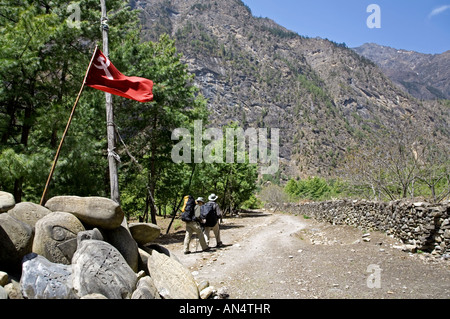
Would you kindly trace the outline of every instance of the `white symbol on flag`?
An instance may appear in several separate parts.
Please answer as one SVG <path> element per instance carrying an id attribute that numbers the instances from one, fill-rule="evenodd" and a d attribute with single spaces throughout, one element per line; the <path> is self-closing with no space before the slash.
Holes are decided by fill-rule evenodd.
<path id="1" fill-rule="evenodd" d="M 93 65 L 98 69 L 103 69 L 108 79 L 112 80 L 114 79 L 109 71 L 108 67 L 110 66 L 110 61 L 109 59 L 105 57 L 99 56 L 97 60 L 101 64 L 100 66 L 94 63 Z"/>

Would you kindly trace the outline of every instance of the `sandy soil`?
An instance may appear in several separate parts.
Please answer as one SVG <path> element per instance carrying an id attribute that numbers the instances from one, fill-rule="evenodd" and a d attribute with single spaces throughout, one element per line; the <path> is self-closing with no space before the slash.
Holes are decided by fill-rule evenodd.
<path id="1" fill-rule="evenodd" d="M 184 265 L 190 269 L 198 283 L 207 279 L 214 288 L 226 289 L 232 299 L 348 299 L 450 299 L 450 261 L 435 258 L 426 253 L 412 254 L 395 247 L 402 243 L 379 232 L 371 232 L 367 238 L 367 231 L 347 226 L 335 226 L 299 216 L 265 211 L 242 214 L 235 218 L 226 218 L 221 225 L 221 237 L 225 246 L 205 253 L 201 251 L 196 239 L 191 241 L 191 255 L 183 255 L 184 226 L 175 232 L 161 237 L 160 243 L 172 251 Z M 216 243 L 212 234 L 210 246 L 214 247 Z"/>

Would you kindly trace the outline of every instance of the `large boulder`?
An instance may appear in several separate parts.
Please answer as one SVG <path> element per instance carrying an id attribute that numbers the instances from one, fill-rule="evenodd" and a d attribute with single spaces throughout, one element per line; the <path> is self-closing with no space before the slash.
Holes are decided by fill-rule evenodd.
<path id="1" fill-rule="evenodd" d="M 79 246 L 82 240 L 98 240 L 102 241 L 105 239 L 104 238 L 101 232 L 96 228 L 95 228 L 91 230 L 82 231 L 77 234 L 77 246 Z"/>
<path id="2" fill-rule="evenodd" d="M 158 244 L 150 244 L 152 245 L 144 246 L 140 246 L 138 250 L 139 252 L 140 259 L 139 260 L 139 269 L 142 269 L 147 275 L 151 275 L 148 269 L 148 259 L 151 258 L 152 251 L 154 250 L 169 257 L 174 259 L 175 261 L 180 262 L 176 255 L 166 248 Z"/>
<path id="3" fill-rule="evenodd" d="M 71 213 L 81 220 L 84 223 L 93 227 L 98 227 L 104 229 L 114 229 L 120 226 L 124 217 L 124 213 L 119 204 L 110 199 L 99 197 L 88 197 L 66 196 L 57 196 L 48 200 L 45 206 L 52 211 L 59 211 Z"/>
<path id="4" fill-rule="evenodd" d="M 21 264 L 23 257 L 31 252 L 32 248 L 34 233 L 33 228 L 29 225 L 13 217 L 6 213 L 0 215 L 0 269 L 6 271 L 10 271 L 14 273 L 18 272 L 20 273 Z"/>
<path id="5" fill-rule="evenodd" d="M 153 250 L 156 250 L 158 252 L 176 260 L 177 262 L 181 263 L 181 262 L 175 254 L 170 251 L 170 250 L 163 246 L 158 244 L 148 244 L 150 245 L 141 246 L 142 249 L 150 254 L 151 254 Z"/>
<path id="6" fill-rule="evenodd" d="M 137 284 L 136 289 L 133 293 L 131 299 L 161 299 L 161 298 L 155 285 L 152 278 L 150 276 L 146 276 L 138 280 Z"/>
<path id="7" fill-rule="evenodd" d="M 15 205 L 15 207 L 8 211 L 8 214 L 21 221 L 28 224 L 33 227 L 34 227 L 37 221 L 52 212 L 50 210 L 40 205 L 34 203 L 28 202 L 22 202 Z"/>
<path id="8" fill-rule="evenodd" d="M 20 281 L 22 295 L 27 299 L 76 299 L 77 297 L 73 288 L 72 281 L 72 265 L 65 265 L 51 262 L 44 257 L 33 253 L 32 253 L 24 257 L 22 268 L 22 275 Z"/>
<path id="9" fill-rule="evenodd" d="M 188 269 L 174 259 L 169 257 L 166 255 L 153 250 L 148 260 L 148 267 L 150 274 L 159 293 L 164 299 L 199 299 L 199 294 L 197 285 L 192 275 Z"/>
<path id="10" fill-rule="evenodd" d="M 0 286 L 5 286 L 9 281 L 9 276 L 6 272 L 0 271 Z"/>
<path id="11" fill-rule="evenodd" d="M 0 300 L 4 299 L 8 299 L 8 295 L 7 291 L 2 287 L 4 286 L 0 286 Z M 138 299 L 145 299 L 143 298 L 135 298 Z"/>
<path id="12" fill-rule="evenodd" d="M 4 286 L 4 289 L 7 291 L 9 299 L 24 299 L 24 298 L 21 291 L 20 282 L 13 278 L 10 278 L 9 283 Z M 20 278 L 17 279 L 20 280 Z"/>
<path id="13" fill-rule="evenodd" d="M 72 259 L 73 275 L 73 284 L 78 296 L 82 297 L 86 295 L 95 294 L 100 294 L 109 299 L 126 299 L 131 298 L 132 294 L 135 289 L 137 281 L 137 276 L 117 249 L 107 242 L 87 239 L 80 242 L 77 250 Z"/>
<path id="14" fill-rule="evenodd" d="M 144 245 L 154 241 L 154 240 L 158 238 L 161 232 L 161 228 L 158 226 L 154 224 L 150 223 L 130 223 L 129 225 L 129 229 L 134 240 L 140 245 Z"/>
<path id="15" fill-rule="evenodd" d="M 130 267 L 136 272 L 138 271 L 139 257 L 138 246 L 136 242 L 133 238 L 128 227 L 127 221 L 124 216 L 122 224 L 118 227 L 112 230 L 104 230 L 103 233 L 106 241 L 112 245 L 120 252 L 127 262 Z"/>
<path id="16" fill-rule="evenodd" d="M 15 206 L 15 200 L 13 195 L 7 192 L 1 191 L 0 192 L 0 213 L 5 212 L 11 209 Z"/>
<path id="17" fill-rule="evenodd" d="M 148 252 L 139 247 L 138 249 L 139 257 L 138 263 L 139 261 L 138 268 L 139 270 L 143 270 L 148 276 L 150 274 L 148 268 L 148 259 L 150 256 L 150 252 Z"/>
<path id="18" fill-rule="evenodd" d="M 47 215 L 38 221 L 35 226 L 35 237 L 33 243 L 32 251 L 37 254 L 42 255 L 50 261 L 55 263 L 59 263 L 68 265 L 71 264 L 71 260 L 77 248 L 77 234 L 85 229 L 82 223 L 72 214 L 64 212 L 54 212 Z"/>
<path id="19" fill-rule="evenodd" d="M 101 294 L 95 293 L 87 295 L 86 295 L 80 298 L 81 299 L 108 299 L 108 298 Z"/>

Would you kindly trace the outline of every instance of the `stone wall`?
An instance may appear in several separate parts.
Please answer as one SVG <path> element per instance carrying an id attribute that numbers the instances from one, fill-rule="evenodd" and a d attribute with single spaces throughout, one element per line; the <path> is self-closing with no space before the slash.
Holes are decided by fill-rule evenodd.
<path id="1" fill-rule="evenodd" d="M 394 201 L 388 203 L 359 200 L 340 200 L 334 201 L 303 203 L 299 204 L 295 203 L 284 204 L 278 207 L 279 211 L 309 216 L 319 221 L 325 221 L 337 225 L 348 225 L 367 230 L 374 230 L 383 232 L 403 241 L 404 244 L 413 246 L 418 250 L 429 252 L 440 255 L 450 253 L 450 204 L 448 200 L 440 204 L 434 204 L 404 200 Z"/>

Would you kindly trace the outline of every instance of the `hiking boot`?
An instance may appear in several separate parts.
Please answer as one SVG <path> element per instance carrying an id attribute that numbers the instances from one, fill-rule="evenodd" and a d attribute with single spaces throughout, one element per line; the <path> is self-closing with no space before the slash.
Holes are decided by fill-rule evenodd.
<path id="1" fill-rule="evenodd" d="M 207 252 L 211 251 L 211 248 L 209 247 L 205 249 L 204 248 L 203 252 Z"/>
<path id="2" fill-rule="evenodd" d="M 185 251 L 184 254 L 187 255 L 192 253 L 189 251 Z"/>
<path id="3" fill-rule="evenodd" d="M 221 243 L 220 241 L 218 244 L 217 242 L 216 248 L 222 247 L 223 245 L 222 241 Z"/>

